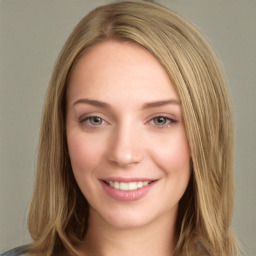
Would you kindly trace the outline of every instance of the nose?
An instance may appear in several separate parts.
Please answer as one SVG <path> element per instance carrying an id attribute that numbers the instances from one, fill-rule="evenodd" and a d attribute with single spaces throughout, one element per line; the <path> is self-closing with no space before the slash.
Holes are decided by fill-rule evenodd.
<path id="1" fill-rule="evenodd" d="M 108 158 L 111 162 L 121 167 L 125 167 L 129 166 L 133 164 L 137 164 L 141 162 L 143 158 L 143 149 L 140 137 L 139 131 L 136 131 L 134 127 L 130 126 L 131 127 L 123 127 L 116 128 L 112 135 L 111 140 L 109 151 Z"/>

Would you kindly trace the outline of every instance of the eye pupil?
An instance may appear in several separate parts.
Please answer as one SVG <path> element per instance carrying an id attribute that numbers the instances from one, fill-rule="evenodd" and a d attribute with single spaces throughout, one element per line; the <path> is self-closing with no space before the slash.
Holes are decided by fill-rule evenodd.
<path id="1" fill-rule="evenodd" d="M 96 125 L 101 125 L 102 123 L 102 118 L 95 116 L 93 117 L 91 117 L 90 120 L 91 124 Z"/>
<path id="2" fill-rule="evenodd" d="M 158 117 L 154 118 L 154 121 L 155 125 L 164 125 L 166 122 L 166 118 L 164 117 Z"/>

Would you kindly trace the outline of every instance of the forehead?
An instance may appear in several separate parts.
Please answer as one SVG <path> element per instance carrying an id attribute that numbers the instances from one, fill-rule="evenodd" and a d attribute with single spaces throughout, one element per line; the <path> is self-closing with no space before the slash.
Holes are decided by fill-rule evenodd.
<path id="1" fill-rule="evenodd" d="M 158 97 L 162 99 L 164 97 L 168 98 L 172 97 L 178 100 L 178 98 L 170 79 L 168 75 L 157 59 L 148 51 L 141 46 L 130 42 L 126 42 L 106 41 L 95 46 L 82 56 L 73 69 L 69 82 L 67 96 L 68 100 L 75 100 L 75 98 L 82 96 L 88 96 L 107 99 L 116 95 L 120 98 L 124 95 L 124 100 L 127 96 L 136 98 L 140 94 L 140 98 L 147 97 L 147 101 L 154 100 Z"/>

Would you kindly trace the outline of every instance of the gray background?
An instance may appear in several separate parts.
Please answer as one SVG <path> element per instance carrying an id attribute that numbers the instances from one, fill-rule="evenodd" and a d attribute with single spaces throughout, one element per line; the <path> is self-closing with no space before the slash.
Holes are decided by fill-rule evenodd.
<path id="1" fill-rule="evenodd" d="M 0 15 L 0 137 L 0 252 L 27 242 L 30 238 L 26 228 L 26 216 L 32 192 L 35 168 L 38 135 L 39 131 L 41 111 L 44 97 L 54 63 L 62 46 L 76 24 L 84 15 L 97 6 L 111 2 L 107 0 L 98 1 L 92 0 L 51 0 L 47 1 L 39 0 L 0 0 Z M 222 63 L 226 74 L 234 104 L 236 117 L 236 139 L 235 172 L 236 193 L 234 229 L 244 251 L 244 255 L 252 256 L 256 255 L 256 132 L 256 35 L 256 2 L 252 0 L 227 0 L 223 1 L 195 0 L 159 0 L 158 2 L 178 12 L 194 24 L 208 39 L 214 47 Z"/>

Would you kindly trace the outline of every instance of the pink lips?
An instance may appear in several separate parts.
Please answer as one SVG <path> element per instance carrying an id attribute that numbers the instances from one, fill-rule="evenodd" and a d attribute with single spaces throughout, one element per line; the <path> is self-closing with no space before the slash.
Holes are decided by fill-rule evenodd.
<path id="1" fill-rule="evenodd" d="M 149 183 L 148 185 L 141 188 L 139 188 L 135 190 L 122 190 L 111 187 L 110 185 L 103 181 L 102 180 L 102 185 L 107 194 L 114 199 L 120 201 L 133 201 L 138 200 L 145 196 L 151 189 L 154 186 L 155 182 Z M 139 181 L 139 179 L 123 179 L 111 178 L 112 181 L 126 182 L 130 182 Z M 144 179 L 142 180 L 144 181 L 148 181 L 150 180 Z"/>

